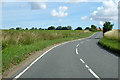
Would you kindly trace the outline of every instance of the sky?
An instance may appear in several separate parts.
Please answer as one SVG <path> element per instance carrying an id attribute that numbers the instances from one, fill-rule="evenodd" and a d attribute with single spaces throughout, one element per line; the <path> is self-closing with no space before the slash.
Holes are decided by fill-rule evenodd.
<path id="1" fill-rule="evenodd" d="M 2 5 L 2 29 L 9 29 L 11 28 L 22 27 L 24 30 L 26 27 L 30 29 L 30 28 L 34 27 L 39 28 L 47 28 L 50 26 L 56 26 L 54 27 L 61 26 L 72 26 L 73 30 L 74 29 L 78 27 L 82 27 L 83 29 L 86 27 L 90 27 L 91 25 L 95 25 L 102 28 L 105 21 L 110 21 L 113 25 L 114 23 L 114 29 L 118 29 L 118 9 L 117 4 L 118 4 L 116 0 L 105 0 L 107 1 L 95 2 L 58 2 L 28 2 L 30 1 L 22 2 L 4 2 Z"/>

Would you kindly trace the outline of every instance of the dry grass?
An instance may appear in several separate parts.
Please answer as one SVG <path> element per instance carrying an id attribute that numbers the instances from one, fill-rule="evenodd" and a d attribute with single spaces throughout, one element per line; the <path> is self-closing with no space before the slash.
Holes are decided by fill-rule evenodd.
<path id="1" fill-rule="evenodd" d="M 3 68 L 2 70 L 3 72 L 8 69 L 13 65 L 17 65 L 18 64 L 28 57 L 28 56 L 25 55 L 31 55 L 28 53 L 34 52 L 40 50 L 42 50 L 48 46 L 58 43 L 71 40 L 87 37 L 93 34 L 93 32 L 85 32 L 82 30 L 59 30 L 61 31 L 57 30 L 3 30 L 2 33 L 3 33 L 2 36 L 2 57 L 3 63 L 2 62 Z"/>
<path id="2" fill-rule="evenodd" d="M 104 37 L 108 39 L 120 41 L 120 30 L 114 30 L 116 29 L 109 31 L 104 34 Z"/>

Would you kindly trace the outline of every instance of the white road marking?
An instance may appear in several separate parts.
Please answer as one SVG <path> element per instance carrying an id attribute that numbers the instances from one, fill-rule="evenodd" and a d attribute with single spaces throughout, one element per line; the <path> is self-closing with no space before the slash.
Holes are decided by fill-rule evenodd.
<path id="1" fill-rule="evenodd" d="M 87 65 L 84 66 L 89 69 L 89 66 Z"/>
<path id="2" fill-rule="evenodd" d="M 84 59 L 80 59 L 82 63 L 86 63 L 82 60 Z"/>
<path id="3" fill-rule="evenodd" d="M 81 39 L 70 41 L 59 44 L 53 47 L 41 55 L 36 59 L 26 68 L 20 73 L 16 76 L 15 76 L 13 80 L 16 80 L 26 72 L 30 67 L 42 57 L 47 53 L 54 48 L 59 46 L 63 44 L 66 44 L 67 43 L 76 41 L 81 40 L 88 39 L 86 38 L 82 39 Z M 95 32 L 92 36 L 88 37 L 89 38 L 93 36 L 94 34 L 95 36 Z M 78 53 L 79 52 L 75 53 L 78 54 Z"/>
<path id="4" fill-rule="evenodd" d="M 78 51 L 76 47 L 76 54 L 78 54 Z"/>
<path id="5" fill-rule="evenodd" d="M 96 78 L 100 80 L 100 78 L 92 71 L 94 70 L 88 69 L 92 75 Z"/>
<path id="6" fill-rule="evenodd" d="M 85 66 L 94 77 L 98 79 L 96 80 L 102 80 L 95 74 L 97 73 L 93 72 L 92 68 L 91 70 L 90 68 L 85 62 L 84 60 L 80 58 L 80 60 Z"/>
<path id="7" fill-rule="evenodd" d="M 78 44 L 76 47 L 78 47 L 80 45 Z"/>
<path id="8" fill-rule="evenodd" d="M 50 49 L 41 55 L 36 59 L 26 68 L 13 79 L 14 80 L 15 80 L 25 73 L 31 66 L 41 58 L 47 53 L 54 48 L 60 46 L 60 45 L 68 43 L 70 41 L 66 42 L 65 42 L 61 44 L 55 46 Z"/>

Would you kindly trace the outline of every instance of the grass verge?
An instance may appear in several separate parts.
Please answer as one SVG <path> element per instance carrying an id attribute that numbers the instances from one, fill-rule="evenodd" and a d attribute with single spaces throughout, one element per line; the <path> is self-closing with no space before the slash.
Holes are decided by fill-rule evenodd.
<path id="1" fill-rule="evenodd" d="M 39 39 L 41 40 L 36 40 L 36 41 L 32 43 L 32 41 L 30 44 L 26 45 L 20 44 L 22 43 L 18 44 L 19 43 L 15 44 L 14 43 L 12 39 L 12 43 L 13 42 L 11 46 L 11 43 L 8 42 L 6 47 L 4 49 L 3 47 L 2 54 L 2 59 L 3 63 L 1 64 L 3 64 L 2 68 L 3 66 L 2 70 L 3 72 L 8 69 L 14 65 L 16 65 L 23 61 L 24 60 L 29 56 L 31 52 L 33 52 L 37 51 L 42 50 L 48 46 L 58 43 L 62 42 L 76 39 L 83 38 L 90 36 L 94 33 L 93 32 L 85 33 L 82 32 L 82 34 L 78 34 L 78 32 L 78 31 L 75 33 L 79 35 L 77 35 L 69 36 L 68 33 L 70 32 L 64 31 L 63 31 L 65 35 L 68 35 L 67 37 L 63 37 L 65 36 L 59 38 L 55 37 L 53 38 L 55 39 L 48 39 L 49 40 L 45 39 L 43 40 Z M 7 40 L 9 39 L 10 42 L 12 38 L 11 37 L 4 38 Z M 15 34 L 13 32 L 11 33 L 13 34 L 9 36 L 13 36 L 13 38 L 16 37 L 12 35 Z M 61 31 L 57 31 L 61 34 Z M 54 32 L 52 30 L 52 32 L 50 34 Z M 26 39 L 28 40 L 27 37 Z M 21 41 L 22 42 L 25 40 Z M 46 34 L 48 34 L 47 32 Z M 26 36 L 22 36 L 24 37 Z M 48 37 L 49 37 L 48 35 L 47 39 Z M 26 38 L 22 38 L 24 39 Z M 6 33 L 5 34 L 6 36 Z"/>
<path id="2" fill-rule="evenodd" d="M 120 42 L 116 40 L 112 40 L 105 37 L 104 37 L 99 40 L 99 44 L 108 50 L 116 53 L 119 55 L 120 55 L 120 46 L 119 48 Z"/>

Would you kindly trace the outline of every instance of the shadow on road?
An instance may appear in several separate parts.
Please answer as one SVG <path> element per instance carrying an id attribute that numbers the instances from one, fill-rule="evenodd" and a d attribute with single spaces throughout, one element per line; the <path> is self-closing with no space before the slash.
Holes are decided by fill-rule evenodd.
<path id="1" fill-rule="evenodd" d="M 101 48 L 109 52 L 109 53 L 114 55 L 120 57 L 120 56 L 119 52 L 111 51 L 100 45 L 98 41 L 97 45 Z"/>

